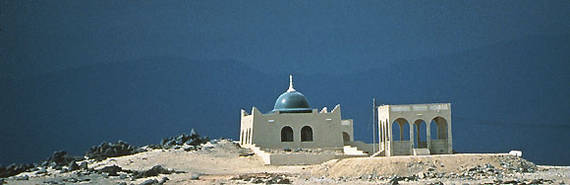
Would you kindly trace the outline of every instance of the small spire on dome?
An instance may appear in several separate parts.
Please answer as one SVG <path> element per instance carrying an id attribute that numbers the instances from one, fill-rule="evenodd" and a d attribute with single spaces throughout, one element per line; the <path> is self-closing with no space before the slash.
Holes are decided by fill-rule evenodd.
<path id="1" fill-rule="evenodd" d="M 290 85 L 288 90 L 287 91 L 287 92 L 291 92 L 296 91 L 293 87 L 293 78 L 291 74 L 290 74 L 289 78 L 290 76 L 290 84 L 288 85 Z"/>

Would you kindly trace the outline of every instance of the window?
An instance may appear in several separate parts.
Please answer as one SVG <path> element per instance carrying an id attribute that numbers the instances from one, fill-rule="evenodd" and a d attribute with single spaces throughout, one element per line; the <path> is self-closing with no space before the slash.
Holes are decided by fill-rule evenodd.
<path id="1" fill-rule="evenodd" d="M 281 141 L 284 142 L 293 142 L 293 137 L 294 133 L 293 135 L 293 129 L 291 127 L 287 126 L 286 126 L 282 128 L 281 133 Z"/>
<path id="2" fill-rule="evenodd" d="M 313 132 L 311 127 L 307 126 L 306 126 L 301 129 L 301 141 L 313 141 Z"/>
<path id="3" fill-rule="evenodd" d="M 350 135 L 348 133 L 344 132 L 342 132 L 343 140 L 344 144 L 348 144 L 350 141 Z"/>

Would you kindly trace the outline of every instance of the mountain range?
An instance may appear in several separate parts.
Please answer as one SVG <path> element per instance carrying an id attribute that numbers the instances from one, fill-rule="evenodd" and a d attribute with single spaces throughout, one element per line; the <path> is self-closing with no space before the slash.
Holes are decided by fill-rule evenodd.
<path id="1" fill-rule="evenodd" d="M 0 163 L 39 161 L 55 150 L 65 150 L 80 155 L 91 146 L 104 141 L 122 140 L 138 145 L 157 143 L 163 138 L 189 131 L 192 127 L 202 135 L 214 138 L 223 137 L 237 139 L 239 134 L 240 108 L 250 111 L 253 105 L 263 112 L 270 112 L 276 98 L 288 88 L 288 74 L 260 70 L 249 65 L 247 61 L 231 60 L 207 60 L 165 56 L 154 56 L 128 61 L 100 63 L 19 78 L 0 77 L 0 115 L 2 148 L 0 152 Z M 570 131 L 570 69 L 568 64 L 570 57 L 570 35 L 539 35 L 451 54 L 403 61 L 382 61 L 358 71 L 345 74 L 324 73 L 312 74 L 294 73 L 295 88 L 307 97 L 311 106 L 320 109 L 325 106 L 331 108 L 341 103 L 343 118 L 354 119 L 355 139 L 371 142 L 372 107 L 371 99 L 376 97 L 378 104 L 394 104 L 452 102 L 452 124 L 455 150 L 459 152 L 507 152 L 512 149 L 522 150 L 526 158 L 540 164 L 569 165 L 567 136 Z"/>

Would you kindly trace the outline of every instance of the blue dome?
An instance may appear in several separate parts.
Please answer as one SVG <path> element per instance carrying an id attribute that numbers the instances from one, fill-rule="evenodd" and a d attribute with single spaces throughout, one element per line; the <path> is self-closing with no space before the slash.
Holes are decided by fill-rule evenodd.
<path id="1" fill-rule="evenodd" d="M 276 101 L 274 107 L 273 112 L 277 111 L 287 113 L 301 113 L 310 112 L 312 111 L 306 98 L 302 93 L 295 91 L 287 91 L 279 96 Z"/>

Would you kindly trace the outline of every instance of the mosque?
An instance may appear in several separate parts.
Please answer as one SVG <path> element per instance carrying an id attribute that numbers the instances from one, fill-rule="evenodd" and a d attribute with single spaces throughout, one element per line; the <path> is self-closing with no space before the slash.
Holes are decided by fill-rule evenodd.
<path id="1" fill-rule="evenodd" d="M 309 148 L 340 149 L 353 139 L 353 127 L 352 120 L 348 119 L 343 120 L 341 117 L 341 110 L 340 105 L 335 106 L 329 113 L 326 107 L 319 111 L 310 107 L 307 98 L 300 92 L 295 90 L 293 87 L 292 77 L 291 77 L 289 89 L 278 97 L 275 103 L 274 108 L 270 113 L 264 114 L 260 112 L 257 108 L 253 107 L 250 116 L 245 110 L 241 110 L 241 122 L 240 145 L 252 145 L 254 144 L 263 148 L 272 148 L 277 149 L 288 148 L 292 149 L 299 148 Z"/>
<path id="2" fill-rule="evenodd" d="M 311 108 L 307 99 L 302 93 L 294 89 L 292 76 L 290 75 L 289 88 L 277 98 L 273 110 L 267 113 L 263 113 L 254 106 L 249 114 L 242 108 L 239 142 L 242 147 L 250 148 L 268 164 L 282 165 L 287 164 L 314 164 L 337 158 L 371 156 L 417 155 L 443 154 L 452 152 L 451 133 L 451 112 L 449 103 L 443 104 L 384 105 L 375 107 L 377 120 L 378 142 L 372 144 L 354 140 L 353 119 L 343 119 L 341 115 L 341 106 L 337 105 L 330 111 L 325 107 L 320 110 Z M 409 138 L 405 141 L 403 136 L 408 133 L 403 131 L 405 126 L 409 126 Z M 427 123 L 423 120 L 431 120 L 438 127 L 430 130 L 431 122 Z M 393 138 L 393 129 L 399 129 L 399 137 Z M 437 137 L 432 139 L 429 133 L 434 132 Z M 427 139 L 421 139 L 420 135 L 427 135 Z M 421 130 L 422 126 L 428 129 Z M 427 134 L 419 134 L 423 131 Z M 307 150 L 312 152 L 302 152 Z"/>

